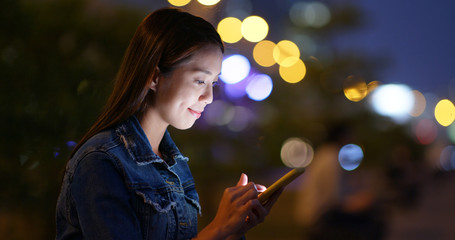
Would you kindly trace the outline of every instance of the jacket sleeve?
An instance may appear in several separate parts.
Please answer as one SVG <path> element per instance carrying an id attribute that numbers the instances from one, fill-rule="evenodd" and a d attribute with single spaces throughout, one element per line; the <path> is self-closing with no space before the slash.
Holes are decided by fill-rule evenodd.
<path id="1" fill-rule="evenodd" d="M 108 154 L 101 152 L 93 152 L 84 157 L 78 165 L 75 171 L 71 187 L 71 192 L 77 212 L 79 223 L 85 239 L 141 239 L 142 236 L 139 222 L 130 200 L 130 195 L 120 173 L 115 167 L 114 163 Z"/>

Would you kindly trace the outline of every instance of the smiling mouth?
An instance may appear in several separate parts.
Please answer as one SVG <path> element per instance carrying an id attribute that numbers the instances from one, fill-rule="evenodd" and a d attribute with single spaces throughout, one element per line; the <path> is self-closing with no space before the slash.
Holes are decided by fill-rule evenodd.
<path id="1" fill-rule="evenodd" d="M 200 118 L 200 117 L 202 113 L 203 112 L 196 111 L 190 108 L 188 108 L 189 112 L 194 116 L 196 117 L 196 119 Z"/>

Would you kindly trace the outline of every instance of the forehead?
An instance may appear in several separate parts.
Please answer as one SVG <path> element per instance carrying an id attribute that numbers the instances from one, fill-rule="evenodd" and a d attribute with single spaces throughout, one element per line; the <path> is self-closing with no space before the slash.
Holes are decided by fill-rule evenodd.
<path id="1" fill-rule="evenodd" d="M 217 75 L 220 73 L 222 60 L 223 56 L 221 51 L 218 46 L 213 45 L 209 45 L 198 50 L 186 61 L 179 65 L 177 68 L 182 68 L 188 70 L 199 71 L 204 72 L 208 74 L 212 74 Z"/>

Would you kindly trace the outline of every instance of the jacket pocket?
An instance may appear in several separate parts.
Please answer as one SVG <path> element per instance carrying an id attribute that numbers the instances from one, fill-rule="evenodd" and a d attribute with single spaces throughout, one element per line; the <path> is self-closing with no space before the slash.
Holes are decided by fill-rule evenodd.
<path id="1" fill-rule="evenodd" d="M 154 210 L 160 213 L 164 213 L 169 211 L 176 206 L 176 203 L 171 201 L 170 200 L 167 194 L 168 193 L 160 193 L 159 191 L 150 189 L 136 189 L 136 194 L 141 197 L 144 203 L 152 206 Z"/>
<path id="2" fill-rule="evenodd" d="M 140 222 L 143 239 L 173 239 L 176 233 L 176 221 L 174 212 L 177 204 L 174 200 L 172 202 L 168 192 L 150 188 L 140 188 L 135 190 L 135 195 L 134 207 L 138 218 Z"/>

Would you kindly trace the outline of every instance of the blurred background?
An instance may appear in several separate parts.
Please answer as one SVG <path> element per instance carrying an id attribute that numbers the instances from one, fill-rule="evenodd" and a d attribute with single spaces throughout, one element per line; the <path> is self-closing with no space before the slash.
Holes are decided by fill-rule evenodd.
<path id="1" fill-rule="evenodd" d="M 189 157 L 203 209 L 200 224 L 201 229 L 213 218 L 224 188 L 235 185 L 242 172 L 247 173 L 252 181 L 268 186 L 293 167 L 307 167 L 307 171 L 287 188 L 264 223 L 248 232 L 247 239 L 454 239 L 455 203 L 455 111 L 455 72 L 453 56 L 455 57 L 454 2 L 346 0 L 152 0 L 3 0 L 0 10 L 1 141 L 0 156 L 0 239 L 51 239 L 55 237 L 55 205 L 68 155 L 74 145 L 96 118 L 111 90 L 114 77 L 124 52 L 138 24 L 150 11 L 172 5 L 208 19 L 217 28 L 226 46 L 220 85 L 215 89 L 215 100 L 192 129 L 185 131 L 170 130 L 181 151 Z"/>

